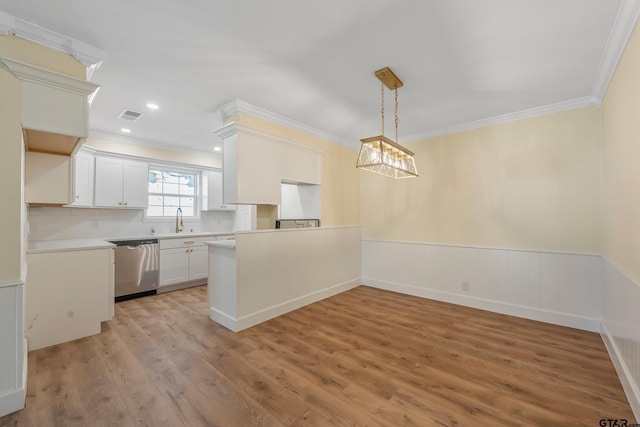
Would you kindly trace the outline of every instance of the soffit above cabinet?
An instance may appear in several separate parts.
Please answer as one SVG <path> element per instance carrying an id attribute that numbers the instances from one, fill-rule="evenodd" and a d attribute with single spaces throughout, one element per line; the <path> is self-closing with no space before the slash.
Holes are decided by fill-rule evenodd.
<path id="1" fill-rule="evenodd" d="M 22 82 L 22 124 L 25 142 L 27 151 L 41 152 L 54 154 L 71 155 L 76 149 L 80 141 L 88 136 L 89 126 L 89 109 L 88 96 L 99 88 L 97 84 L 4 57 L 0 60 L 16 78 Z"/>

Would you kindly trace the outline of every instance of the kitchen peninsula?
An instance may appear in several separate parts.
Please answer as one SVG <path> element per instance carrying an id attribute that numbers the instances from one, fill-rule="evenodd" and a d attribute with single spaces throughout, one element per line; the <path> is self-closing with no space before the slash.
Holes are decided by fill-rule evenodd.
<path id="1" fill-rule="evenodd" d="M 312 303 L 360 285 L 360 248 L 361 230 L 359 226 L 345 226 L 298 229 L 265 230 L 238 232 L 235 240 L 217 241 L 208 241 L 209 272 L 208 283 L 208 299 L 211 319 L 233 331 L 239 331 Z"/>

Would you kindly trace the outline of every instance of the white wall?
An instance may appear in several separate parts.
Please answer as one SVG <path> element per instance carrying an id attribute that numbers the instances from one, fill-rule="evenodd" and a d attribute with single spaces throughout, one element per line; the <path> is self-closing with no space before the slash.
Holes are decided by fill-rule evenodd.
<path id="1" fill-rule="evenodd" d="M 602 272 L 602 262 L 599 256 L 442 245 L 417 243 L 364 240 L 362 244 L 362 282 L 367 285 L 389 290 L 551 323 L 599 332 L 601 313 L 600 307 Z M 468 291 L 463 290 L 463 281 L 468 285 Z"/>
<path id="2" fill-rule="evenodd" d="M 320 218 L 321 210 L 321 185 L 316 185 L 285 183 L 281 183 L 281 203 L 279 213 L 279 218 L 284 219 L 303 219 Z"/>

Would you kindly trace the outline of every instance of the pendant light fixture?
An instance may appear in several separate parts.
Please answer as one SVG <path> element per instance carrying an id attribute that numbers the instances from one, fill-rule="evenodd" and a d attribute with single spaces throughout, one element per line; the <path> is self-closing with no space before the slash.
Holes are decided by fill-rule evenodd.
<path id="1" fill-rule="evenodd" d="M 381 135 L 362 139 L 361 140 L 362 145 L 360 150 L 356 167 L 396 179 L 401 178 L 417 177 L 418 173 L 415 164 L 414 153 L 402 146 L 398 142 L 398 89 L 404 85 L 388 66 L 375 72 L 376 77 L 381 81 L 381 107 L 382 129 Z M 395 108 L 394 112 L 395 120 L 395 142 L 384 136 L 384 97 L 385 85 L 389 90 L 393 90 L 395 94 Z"/>

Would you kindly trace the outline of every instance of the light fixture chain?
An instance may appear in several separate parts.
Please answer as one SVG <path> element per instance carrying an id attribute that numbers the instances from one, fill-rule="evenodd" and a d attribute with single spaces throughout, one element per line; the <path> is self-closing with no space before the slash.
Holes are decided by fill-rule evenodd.
<path id="1" fill-rule="evenodd" d="M 381 130 L 381 135 L 384 135 L 384 126 L 385 122 L 384 117 L 384 83 L 381 83 L 381 125 L 382 132 Z"/>
<path id="2" fill-rule="evenodd" d="M 398 91 L 396 86 L 395 91 L 395 113 L 394 111 L 395 117 L 395 140 L 397 144 L 398 142 L 398 125 L 399 121 L 398 116 Z"/>

